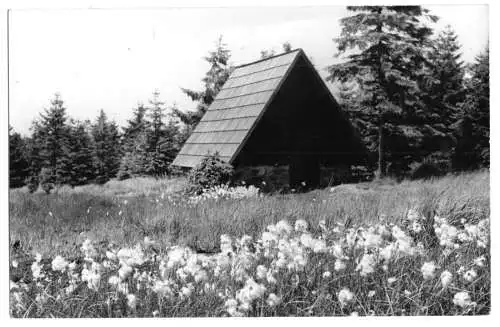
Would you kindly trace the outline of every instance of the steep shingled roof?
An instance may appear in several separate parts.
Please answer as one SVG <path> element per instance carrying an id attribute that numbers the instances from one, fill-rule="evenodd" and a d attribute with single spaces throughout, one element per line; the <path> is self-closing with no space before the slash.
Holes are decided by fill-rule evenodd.
<path id="1" fill-rule="evenodd" d="M 218 152 L 222 159 L 230 163 L 234 160 L 251 132 L 278 90 L 299 55 L 304 52 L 300 49 L 272 57 L 236 67 L 211 105 L 175 159 L 173 165 L 184 167 L 195 167 L 206 154 Z"/>

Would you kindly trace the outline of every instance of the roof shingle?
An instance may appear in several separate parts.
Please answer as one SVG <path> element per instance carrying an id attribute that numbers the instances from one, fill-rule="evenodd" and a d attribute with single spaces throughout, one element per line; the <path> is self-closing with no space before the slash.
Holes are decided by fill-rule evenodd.
<path id="1" fill-rule="evenodd" d="M 294 51 L 252 63 L 236 67 L 211 105 L 175 159 L 173 165 L 184 167 L 195 167 L 205 155 L 218 152 L 222 159 L 230 163 L 234 160 L 239 150 L 254 127 L 258 119 L 263 113 L 296 59 L 302 51 L 299 49 Z"/>

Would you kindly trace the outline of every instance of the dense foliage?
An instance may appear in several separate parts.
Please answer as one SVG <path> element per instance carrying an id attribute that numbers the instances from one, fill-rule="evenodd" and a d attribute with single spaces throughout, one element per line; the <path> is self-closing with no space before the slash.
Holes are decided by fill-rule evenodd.
<path id="1" fill-rule="evenodd" d="M 221 159 L 218 153 L 205 156 L 198 165 L 189 172 L 188 179 L 189 184 L 188 189 L 188 193 L 200 194 L 204 191 L 215 187 L 221 185 L 229 183 L 234 172 L 232 166 Z"/>
<path id="2" fill-rule="evenodd" d="M 371 169 L 377 170 L 379 176 L 389 174 L 401 177 L 408 176 L 418 177 L 443 174 L 453 170 L 473 169 L 480 167 L 489 167 L 489 72 L 487 55 L 481 55 L 470 69 L 479 73 L 470 73 L 474 78 L 465 78 L 465 71 L 456 34 L 449 26 L 435 38 L 428 23 L 438 19 L 427 10 L 417 6 L 400 6 L 394 7 L 373 6 L 369 7 L 347 7 L 353 14 L 341 20 L 342 32 L 337 40 L 338 55 L 344 55 L 343 62 L 329 67 L 329 80 L 340 84 L 340 101 L 367 146 L 371 159 Z"/>

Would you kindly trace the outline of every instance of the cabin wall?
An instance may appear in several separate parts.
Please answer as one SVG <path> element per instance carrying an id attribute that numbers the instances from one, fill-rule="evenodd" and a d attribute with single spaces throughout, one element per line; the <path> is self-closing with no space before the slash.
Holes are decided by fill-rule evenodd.
<path id="1" fill-rule="evenodd" d="M 255 166 L 248 166 L 238 167 L 235 169 L 234 180 L 237 183 L 245 182 L 246 185 L 253 185 L 261 189 L 265 192 L 271 192 L 289 189 L 289 169 L 288 165 L 275 166 L 265 165 L 257 165 Z"/>
<path id="2" fill-rule="evenodd" d="M 273 166 L 267 165 L 257 165 L 255 166 L 249 166 L 239 167 L 235 169 L 234 182 L 238 184 L 243 182 L 247 185 L 253 185 L 265 192 L 274 192 L 282 190 L 289 190 L 293 188 L 302 189 L 307 189 L 310 187 L 306 184 L 305 186 L 300 183 L 297 185 L 291 185 L 290 180 L 290 165 Z M 330 166 L 320 166 L 320 172 L 319 185 L 313 186 L 323 188 L 344 183 L 352 182 L 351 166 L 344 164 L 338 164 Z"/>

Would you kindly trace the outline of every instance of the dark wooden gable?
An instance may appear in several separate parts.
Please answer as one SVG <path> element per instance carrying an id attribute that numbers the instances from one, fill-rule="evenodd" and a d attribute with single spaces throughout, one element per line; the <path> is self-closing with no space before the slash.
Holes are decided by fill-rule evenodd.
<path id="1" fill-rule="evenodd" d="M 354 164 L 361 159 L 364 149 L 354 130 L 321 78 L 305 55 L 301 54 L 292 68 L 261 119 L 243 147 L 239 155 L 234 161 L 235 165 L 245 165 L 264 164 L 273 165 L 288 164 L 293 161 L 294 157 L 312 157 L 322 165 L 349 164 Z"/>
<path id="2" fill-rule="evenodd" d="M 321 78 L 301 49 L 292 52 L 236 68 L 211 106 L 175 160 L 174 165 L 189 167 L 194 167 L 206 154 L 218 152 L 223 159 L 234 165 L 270 165 L 289 164 L 293 162 L 306 162 L 310 159 L 325 165 L 340 163 L 351 164 L 358 160 L 363 149 L 349 122 L 343 115 L 340 108 Z"/>

